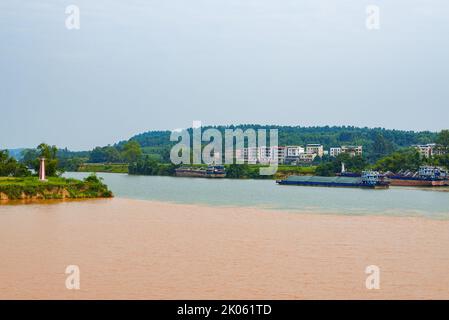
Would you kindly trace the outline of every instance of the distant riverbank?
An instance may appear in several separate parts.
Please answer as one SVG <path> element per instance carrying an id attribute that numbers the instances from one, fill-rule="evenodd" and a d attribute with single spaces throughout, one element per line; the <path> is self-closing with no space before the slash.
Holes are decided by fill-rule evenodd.
<path id="1" fill-rule="evenodd" d="M 243 169 L 236 174 L 227 178 L 240 179 L 282 179 L 291 175 L 313 175 L 315 172 L 316 166 L 305 166 L 283 165 L 279 165 L 275 175 L 268 177 L 259 175 L 259 169 L 268 166 L 257 164 L 250 165 L 239 165 L 238 169 Z M 123 173 L 129 173 L 129 164 L 113 163 L 86 163 L 79 166 L 77 172 Z M 171 172 L 165 168 L 171 164 L 161 163 L 154 163 L 158 170 L 151 170 L 153 176 L 176 176 Z M 207 167 L 207 165 L 191 165 L 191 167 Z M 224 165 L 227 172 L 230 172 L 230 165 Z M 147 174 L 132 173 L 135 175 L 149 175 Z"/>
<path id="2" fill-rule="evenodd" d="M 87 163 L 80 165 L 78 168 L 78 172 L 95 172 L 114 173 L 128 173 L 128 164 L 103 163 Z"/>

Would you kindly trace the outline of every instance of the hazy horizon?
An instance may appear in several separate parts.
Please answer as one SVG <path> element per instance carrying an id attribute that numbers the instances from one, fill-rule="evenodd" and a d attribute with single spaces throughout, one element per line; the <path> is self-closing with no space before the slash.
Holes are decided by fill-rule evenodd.
<path id="1" fill-rule="evenodd" d="M 190 127 L 193 120 L 201 120 L 205 126 L 250 123 L 303 126 L 350 126 L 420 131 L 438 131 L 448 128 L 449 110 L 449 41 L 449 3 L 439 0 L 398 0 L 393 3 L 368 0 L 346 0 L 337 2 L 330 0 L 279 1 L 273 0 L 192 0 L 187 3 L 181 0 L 131 0 L 124 2 L 116 0 L 24 1 L 3 0 L 0 4 L 0 49 L 3 55 L 0 64 L 0 107 L 2 124 L 0 128 L 0 149 L 29 148 L 44 142 L 73 150 L 87 150 L 129 139 L 133 135 L 148 131 Z M 68 30 L 65 25 L 66 5 L 79 5 L 81 30 Z M 380 30 L 368 30 L 365 25 L 367 5 L 378 5 L 380 10 Z"/>
<path id="2" fill-rule="evenodd" d="M 127 141 L 137 135 L 142 134 L 147 132 L 164 131 L 172 131 L 184 129 L 191 129 L 192 126 L 184 128 L 168 129 L 158 129 L 152 130 L 152 129 L 136 133 L 128 137 L 120 139 L 116 141 L 110 142 L 103 145 L 97 145 L 91 148 L 85 149 L 72 149 L 67 146 L 63 146 L 57 145 L 58 148 L 63 149 L 67 148 L 70 151 L 89 151 L 96 147 L 102 147 L 110 145 L 114 145 L 118 143 L 123 141 Z M 239 124 L 227 124 L 213 125 L 203 124 L 202 127 L 205 128 L 213 126 L 230 126 L 232 125 L 237 127 L 245 125 L 251 125 L 268 127 L 279 126 L 290 126 L 294 127 L 299 125 L 260 124 L 253 123 L 249 124 L 237 123 Z M 335 125 L 328 125 L 316 126 L 310 125 L 312 126 L 300 126 L 303 127 L 327 127 L 325 126 L 334 127 L 349 127 L 375 129 L 396 130 L 400 129 L 378 127 L 363 127 L 348 125 L 343 125 L 339 126 Z M 0 150 L 4 150 L 31 149 L 37 147 L 38 143 L 36 146 L 18 146 L 7 148 L 3 148 L 0 144 Z M 412 131 L 416 133 L 419 132 L 437 132 L 439 131 L 423 130 L 400 130 L 401 131 Z M 42 143 L 46 143 L 51 145 L 55 145 L 49 141 L 41 141 Z"/>

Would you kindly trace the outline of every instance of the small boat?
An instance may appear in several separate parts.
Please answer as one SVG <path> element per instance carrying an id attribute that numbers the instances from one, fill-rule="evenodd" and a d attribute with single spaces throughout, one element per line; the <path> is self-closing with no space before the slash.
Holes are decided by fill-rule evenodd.
<path id="1" fill-rule="evenodd" d="M 190 177 L 213 178 L 223 178 L 227 175 L 226 174 L 224 166 L 220 165 L 212 165 L 207 167 L 190 167 L 184 166 L 179 168 L 175 170 L 176 174 L 176 176 L 183 177 Z"/>
<path id="2" fill-rule="evenodd" d="M 385 189 L 389 188 L 389 182 L 383 180 L 383 178 L 378 172 L 374 171 L 364 171 L 360 177 L 337 176 L 333 177 L 313 176 L 290 176 L 284 180 L 277 180 L 276 183 L 283 185 L 311 186 L 332 187 L 349 187 L 358 188 L 381 189 Z"/>

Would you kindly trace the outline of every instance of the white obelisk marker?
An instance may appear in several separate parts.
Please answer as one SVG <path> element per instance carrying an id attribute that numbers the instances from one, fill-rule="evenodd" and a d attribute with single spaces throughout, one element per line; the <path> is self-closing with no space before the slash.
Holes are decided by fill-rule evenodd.
<path id="1" fill-rule="evenodd" d="M 40 161 L 39 176 L 39 180 L 42 181 L 48 181 L 46 180 L 45 171 L 45 159 L 43 156 L 41 159 L 40 157 Z"/>

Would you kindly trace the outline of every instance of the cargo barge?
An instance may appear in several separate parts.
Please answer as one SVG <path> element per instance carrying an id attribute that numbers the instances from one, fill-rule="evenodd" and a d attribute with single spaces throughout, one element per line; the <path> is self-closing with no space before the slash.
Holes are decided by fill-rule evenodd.
<path id="1" fill-rule="evenodd" d="M 290 176 L 284 180 L 277 180 L 276 183 L 283 185 L 312 186 L 325 187 L 348 187 L 357 188 L 380 189 L 385 189 L 389 188 L 389 182 L 383 180 L 379 173 L 374 171 L 366 171 L 359 177 L 338 176 L 334 177 L 312 176 Z"/>
<path id="2" fill-rule="evenodd" d="M 216 166 L 200 167 L 181 167 L 175 170 L 176 176 L 183 177 L 188 177 L 211 178 L 223 178 L 227 175 L 226 174 L 224 166 L 218 165 L 214 165 Z"/>
<path id="3" fill-rule="evenodd" d="M 430 187 L 443 186 L 449 186 L 449 175 L 447 171 L 439 167 L 425 166 L 421 166 L 417 172 L 412 172 L 408 171 L 404 172 L 400 172 L 397 174 L 387 173 L 386 176 L 389 180 L 392 186 L 426 186 Z"/>

